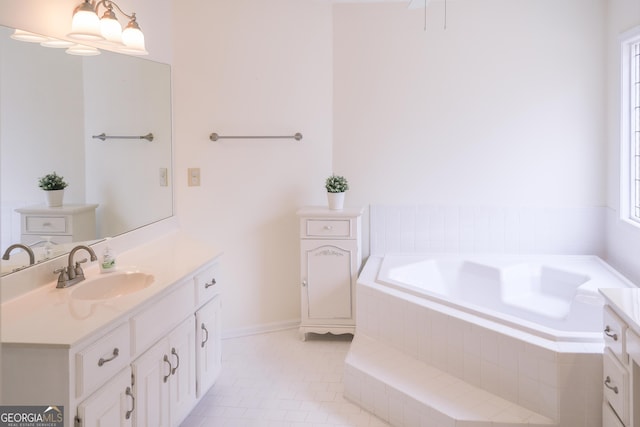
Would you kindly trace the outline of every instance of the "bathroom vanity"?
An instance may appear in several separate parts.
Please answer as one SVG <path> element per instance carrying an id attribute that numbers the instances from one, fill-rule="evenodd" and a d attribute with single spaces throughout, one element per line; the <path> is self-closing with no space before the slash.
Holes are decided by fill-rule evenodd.
<path id="1" fill-rule="evenodd" d="M 361 262 L 361 222 L 362 208 L 335 210 L 319 207 L 301 208 L 297 213 L 300 222 L 301 292 L 301 314 L 300 335 L 302 339 L 306 339 L 306 332 L 342 334 L 355 332 L 355 294 L 357 277 Z"/>
<path id="2" fill-rule="evenodd" d="M 640 425 L 640 289 L 600 289 L 607 302 L 604 311 L 603 331 L 605 342 L 605 346 L 603 358 L 603 427 L 628 427 Z"/>
<path id="3" fill-rule="evenodd" d="M 96 264 L 85 267 L 86 280 L 69 288 L 57 289 L 55 275 L 51 275 L 52 282 L 2 303 L 2 405 L 52 405 L 64 406 L 65 427 L 94 426 L 178 426 L 216 380 L 221 368 L 220 333 L 220 253 L 184 235 L 177 230 L 118 254 L 118 272 L 101 275 Z M 139 272 L 154 276 L 151 283 L 99 296 L 91 287 L 98 287 L 105 276 L 133 274 Z M 67 257 L 54 259 L 50 264 L 66 264 Z M 75 258 L 83 258 L 81 249 Z"/>

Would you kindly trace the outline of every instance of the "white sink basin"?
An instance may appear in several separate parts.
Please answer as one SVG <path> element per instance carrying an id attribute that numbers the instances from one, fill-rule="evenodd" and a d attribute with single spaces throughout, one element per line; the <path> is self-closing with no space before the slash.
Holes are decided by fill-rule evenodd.
<path id="1" fill-rule="evenodd" d="M 155 279 L 153 275 L 141 272 L 114 272 L 106 275 L 102 275 L 82 282 L 77 289 L 73 290 L 71 294 L 72 298 L 83 300 L 101 300 L 115 298 L 137 292 L 148 287 L 153 283 Z"/>

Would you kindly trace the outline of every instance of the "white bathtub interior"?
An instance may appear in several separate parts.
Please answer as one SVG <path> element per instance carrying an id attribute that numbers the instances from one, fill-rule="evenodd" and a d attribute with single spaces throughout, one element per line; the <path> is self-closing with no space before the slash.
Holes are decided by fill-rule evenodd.
<path id="1" fill-rule="evenodd" d="M 383 257 L 377 277 L 378 281 L 417 294 L 423 293 L 444 303 L 451 305 L 463 304 L 474 313 L 499 319 L 511 325 L 522 324 L 532 330 L 530 322 L 536 323 L 541 331 L 553 330 L 571 332 L 600 333 L 603 299 L 598 292 L 599 287 L 629 287 L 633 285 L 596 256 L 544 255 L 493 255 L 392 254 Z"/>

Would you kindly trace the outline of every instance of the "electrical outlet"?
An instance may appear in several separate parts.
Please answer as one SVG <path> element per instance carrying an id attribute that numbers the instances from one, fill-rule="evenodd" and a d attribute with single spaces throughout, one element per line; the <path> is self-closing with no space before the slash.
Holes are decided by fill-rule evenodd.
<path id="1" fill-rule="evenodd" d="M 200 186 L 200 168 L 189 168 L 188 171 L 188 186 Z"/>
<path id="2" fill-rule="evenodd" d="M 167 168 L 163 168 L 163 167 L 159 169 L 159 184 L 164 187 L 168 186 L 168 173 Z"/>

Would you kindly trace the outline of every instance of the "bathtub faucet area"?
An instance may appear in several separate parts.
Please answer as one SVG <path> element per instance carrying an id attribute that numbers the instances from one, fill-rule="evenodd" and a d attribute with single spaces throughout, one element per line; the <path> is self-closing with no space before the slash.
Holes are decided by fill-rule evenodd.
<path id="1" fill-rule="evenodd" d="M 54 271 L 54 274 L 59 274 L 58 279 L 57 288 L 66 288 L 74 285 L 84 280 L 85 279 L 84 272 L 80 264 L 88 261 L 86 258 L 74 263 L 74 256 L 77 251 L 83 249 L 89 253 L 91 261 L 96 261 L 97 257 L 94 251 L 90 247 L 83 245 L 79 245 L 74 247 L 69 254 L 68 263 L 68 267 L 63 267 Z"/>

